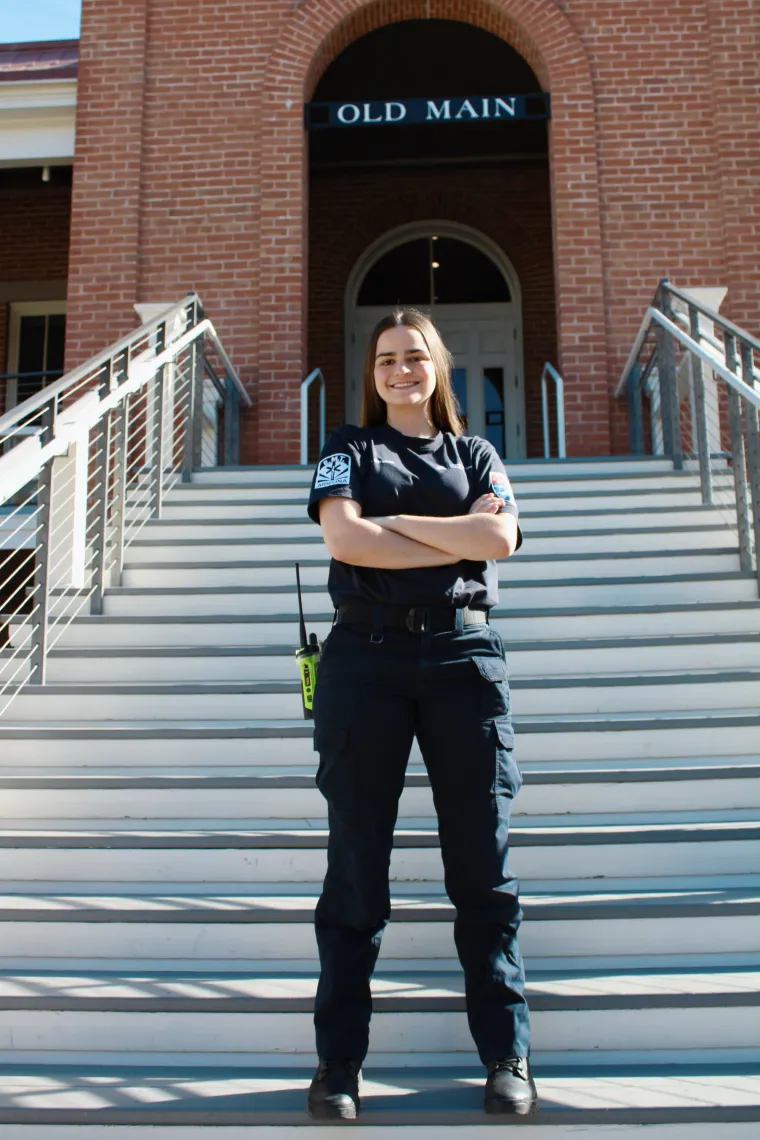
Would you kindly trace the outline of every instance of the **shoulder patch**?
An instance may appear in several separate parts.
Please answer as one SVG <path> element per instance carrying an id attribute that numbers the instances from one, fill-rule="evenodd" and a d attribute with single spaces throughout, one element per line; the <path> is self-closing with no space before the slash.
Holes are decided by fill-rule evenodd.
<path id="1" fill-rule="evenodd" d="M 321 489 L 333 486 L 346 485 L 350 483 L 351 458 L 348 454 L 336 453 L 321 460 L 317 468 L 315 485 L 315 489 Z"/>
<path id="2" fill-rule="evenodd" d="M 514 502 L 514 495 L 508 478 L 504 472 L 492 471 L 489 476 L 490 485 L 492 493 L 500 498 L 505 502 Z"/>

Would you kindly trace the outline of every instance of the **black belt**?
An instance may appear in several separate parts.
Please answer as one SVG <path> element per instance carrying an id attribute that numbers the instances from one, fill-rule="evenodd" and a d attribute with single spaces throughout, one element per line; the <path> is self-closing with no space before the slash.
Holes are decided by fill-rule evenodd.
<path id="1" fill-rule="evenodd" d="M 383 627 L 405 629 L 414 633 L 451 631 L 457 628 L 457 610 L 451 606 L 441 605 L 426 607 L 407 607 L 399 605 L 383 605 L 375 607 L 367 603 L 344 603 L 337 607 L 337 622 L 372 627 L 377 623 Z M 463 626 L 488 624 L 488 611 L 465 608 L 461 609 Z"/>

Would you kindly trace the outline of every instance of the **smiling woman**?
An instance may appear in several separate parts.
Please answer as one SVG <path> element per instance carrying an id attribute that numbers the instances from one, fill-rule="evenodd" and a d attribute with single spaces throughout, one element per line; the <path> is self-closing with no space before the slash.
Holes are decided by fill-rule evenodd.
<path id="1" fill-rule="evenodd" d="M 529 1018 L 516 936 L 520 920 L 517 882 L 507 865 L 508 824 L 512 800 L 522 782 L 513 758 L 509 692 L 503 643 L 489 625 L 488 611 L 497 603 L 496 559 L 509 556 L 521 542 L 515 501 L 500 456 L 486 439 L 463 435 L 451 382 L 451 358 L 432 320 L 416 310 L 400 310 L 383 317 L 369 336 L 364 365 L 362 426 L 343 425 L 330 436 L 314 475 L 308 511 L 321 526 L 331 560 L 328 585 L 337 620 L 325 643 L 314 701 L 315 747 L 321 757 L 316 781 L 329 806 L 328 870 L 315 918 L 321 970 L 314 1017 L 320 1063 L 309 1090 L 308 1106 L 313 1119 L 354 1119 L 359 1109 L 359 1072 L 367 1050 L 371 1009 L 370 980 L 389 913 L 388 867 L 398 806 L 413 737 L 417 737 L 433 790 L 449 895 L 457 910 L 457 946 L 464 969 L 470 1028 L 488 1072 L 484 1106 L 489 1113 L 530 1113 L 537 1097 L 528 1062 Z"/>

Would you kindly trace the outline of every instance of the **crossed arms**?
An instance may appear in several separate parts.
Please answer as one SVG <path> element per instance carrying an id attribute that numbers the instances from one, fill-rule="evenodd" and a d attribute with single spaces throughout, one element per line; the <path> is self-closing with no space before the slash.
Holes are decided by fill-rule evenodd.
<path id="1" fill-rule="evenodd" d="M 354 500 L 342 497 L 322 499 L 319 504 L 321 524 L 325 543 L 331 556 L 347 564 L 383 569 L 407 569 L 450 565 L 464 559 L 477 561 L 510 557 L 517 545 L 517 519 L 511 514 L 496 514 L 502 502 L 495 496 L 487 493 L 474 502 L 467 515 L 446 518 L 406 515 L 362 519 L 360 505 Z"/>

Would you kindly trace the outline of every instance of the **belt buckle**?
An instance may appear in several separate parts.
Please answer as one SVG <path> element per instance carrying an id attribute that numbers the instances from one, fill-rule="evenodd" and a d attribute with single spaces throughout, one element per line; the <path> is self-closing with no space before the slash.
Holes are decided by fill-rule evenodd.
<path id="1" fill-rule="evenodd" d="M 429 608 L 417 607 L 413 607 L 408 610 L 405 621 L 406 627 L 410 632 L 419 633 L 428 631 L 430 627 L 430 612 Z M 417 626 L 417 618 L 419 614 L 420 624 Z"/>

